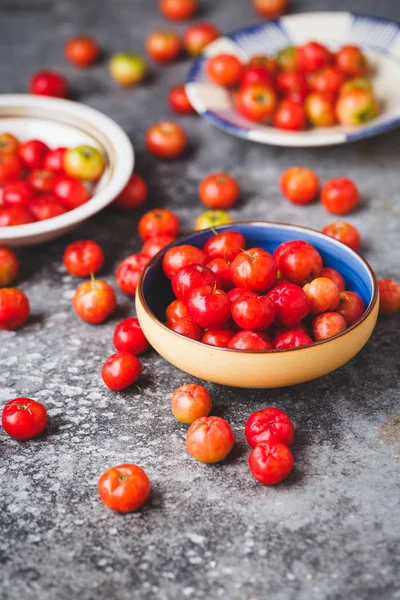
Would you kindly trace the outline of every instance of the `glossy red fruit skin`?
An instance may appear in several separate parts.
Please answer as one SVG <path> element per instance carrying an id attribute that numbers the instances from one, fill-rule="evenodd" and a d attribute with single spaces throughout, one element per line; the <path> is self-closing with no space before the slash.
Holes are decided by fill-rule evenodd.
<path id="1" fill-rule="evenodd" d="M 290 328 L 288 328 L 281 326 L 275 327 L 275 339 L 279 336 L 284 333 L 300 332 L 306 334 L 309 338 L 310 336 L 310 332 L 308 328 L 303 321 L 300 323 Z"/>
<path id="2" fill-rule="evenodd" d="M 340 215 L 348 213 L 354 209 L 358 205 L 360 197 L 359 191 L 352 180 L 345 178 L 339 179 L 331 179 L 325 183 L 321 190 L 321 201 L 326 210 L 331 213 Z"/>
<path id="3" fill-rule="evenodd" d="M 21 162 L 17 155 L 11 154 L 0 154 L 0 187 L 10 182 L 20 179 L 22 175 L 22 169 Z"/>
<path id="4" fill-rule="evenodd" d="M 304 92 L 306 96 L 309 91 L 307 79 L 304 73 L 299 71 L 293 72 L 282 72 L 277 75 L 276 80 L 276 85 L 278 89 L 284 96 L 288 98 L 292 95 Z"/>
<path id="5" fill-rule="evenodd" d="M 208 286 L 206 285 L 193 290 L 189 296 L 187 302 L 187 308 L 189 316 L 193 323 L 203 328 L 218 328 L 224 325 L 228 320 L 230 316 L 230 303 L 228 297 L 222 290 L 218 289 L 214 286 Z"/>
<path id="6" fill-rule="evenodd" d="M 306 114 L 302 105 L 291 99 L 283 99 L 279 105 L 273 120 L 273 125 L 277 128 L 292 131 L 300 131 L 306 129 Z"/>
<path id="7" fill-rule="evenodd" d="M 231 277 L 231 273 L 230 269 L 231 263 L 223 258 L 216 258 L 208 262 L 206 266 L 213 271 L 215 275 L 219 278 L 220 283 L 220 287 L 223 291 L 227 292 L 233 288 L 233 285 Z"/>
<path id="8" fill-rule="evenodd" d="M 212 408 L 212 403 L 211 398 L 207 390 L 202 386 L 193 383 L 181 386 L 174 391 L 171 401 L 171 411 L 175 418 L 181 422 L 189 425 L 199 418 L 208 416 Z"/>
<path id="9" fill-rule="evenodd" d="M 348 246 L 357 252 L 361 242 L 360 234 L 356 227 L 348 223 L 341 221 L 336 222 L 326 226 L 321 230 L 324 234 L 334 238 L 340 241 Z"/>
<path id="10" fill-rule="evenodd" d="M 0 155 L 10 154 L 15 155 L 17 154 L 20 143 L 17 137 L 12 134 L 7 132 L 0 133 Z"/>
<path id="11" fill-rule="evenodd" d="M 250 290 L 243 288 L 239 288 L 235 287 L 237 288 L 233 288 L 227 292 L 227 295 L 231 303 L 232 303 L 239 298 L 243 296 L 256 296 L 258 295 L 254 292 Z"/>
<path id="12" fill-rule="evenodd" d="M 188 142 L 185 130 L 179 125 L 173 121 L 166 120 L 156 124 L 148 128 L 145 135 L 145 144 L 148 151 L 152 154 L 160 158 L 172 159 L 181 155 L 186 148 Z"/>
<path id="13" fill-rule="evenodd" d="M 277 266 L 282 279 L 283 279 L 302 286 L 313 279 L 318 277 L 323 267 L 322 259 L 319 253 L 312 246 L 306 245 L 302 245 L 294 246 L 294 245 L 281 252 L 277 261 Z"/>
<path id="14" fill-rule="evenodd" d="M 174 242 L 176 238 L 171 236 L 165 235 L 159 235 L 161 236 L 156 236 L 147 240 L 143 245 L 140 253 L 150 257 L 151 258 L 157 254 L 161 250 L 165 247 Z"/>
<path id="15" fill-rule="evenodd" d="M 205 344 L 217 347 L 225 348 L 229 348 L 229 343 L 232 338 L 236 332 L 230 329 L 208 329 L 204 334 L 201 341 Z"/>
<path id="16" fill-rule="evenodd" d="M 308 299 L 311 314 L 319 314 L 324 312 L 336 310 L 339 304 L 340 298 L 340 293 L 338 288 L 334 282 L 331 279 L 322 277 L 317 277 L 303 287 L 303 289 Z"/>
<path id="17" fill-rule="evenodd" d="M 299 324 L 309 313 L 309 302 L 302 288 L 290 282 L 283 281 L 277 284 L 273 289 L 268 292 L 268 297 L 274 302 L 276 310 L 276 322 L 284 327 L 291 328 Z"/>
<path id="18" fill-rule="evenodd" d="M 82 68 L 88 67 L 95 63 L 100 53 L 100 48 L 96 40 L 90 36 L 84 35 L 82 36 L 75 36 L 70 38 L 66 43 L 64 47 L 64 54 L 68 61 L 77 67 Z"/>
<path id="19" fill-rule="evenodd" d="M 236 204 L 240 194 L 240 189 L 235 179 L 226 173 L 222 172 L 217 172 L 206 176 L 201 182 L 198 189 L 199 198 L 204 205 L 211 209 L 222 209 L 224 210 Z"/>
<path id="20" fill-rule="evenodd" d="M 340 293 L 340 301 L 336 311 L 343 316 L 346 322 L 349 327 L 358 321 L 366 309 L 363 301 L 360 296 L 356 293 L 351 291 L 344 291 Z"/>
<path id="21" fill-rule="evenodd" d="M 20 290 L 16 288 L 2 288 L 0 291 L 0 330 L 14 330 L 22 326 L 27 320 L 30 314 L 30 305 L 27 296 Z"/>
<path id="22" fill-rule="evenodd" d="M 9 286 L 17 277 L 19 269 L 19 263 L 17 257 L 13 251 L 9 248 L 0 245 L 0 289 Z"/>
<path id="23" fill-rule="evenodd" d="M 242 295 L 231 304 L 231 310 L 232 316 L 235 322 L 241 329 L 257 331 L 261 331 L 265 330 L 271 325 L 274 320 L 276 311 L 274 303 L 266 296 L 250 296 Z"/>
<path id="24" fill-rule="evenodd" d="M 326 93 L 313 92 L 307 96 L 305 103 L 305 109 L 306 115 L 311 124 L 317 127 L 328 127 L 336 124 L 337 120 L 334 101 L 334 97 Z"/>
<path id="25" fill-rule="evenodd" d="M 153 61 L 160 63 L 168 63 L 174 61 L 179 55 L 181 51 L 181 41 L 179 36 L 175 31 L 169 30 L 156 30 L 149 34 L 146 40 L 145 45 L 146 51 Z"/>
<path id="26" fill-rule="evenodd" d="M 50 193 L 52 190 L 56 175 L 51 171 L 44 170 L 34 170 L 30 172 L 27 178 L 27 183 L 38 193 Z"/>
<path id="27" fill-rule="evenodd" d="M 247 420 L 245 426 L 245 433 L 246 439 L 249 445 L 254 449 L 260 442 L 279 442 L 289 446 L 293 442 L 294 436 L 294 424 L 285 412 L 273 407 L 268 407 L 252 414 Z"/>
<path id="28" fill-rule="evenodd" d="M 287 11 L 289 0 L 253 0 L 253 5 L 254 9 L 258 15 L 262 18 L 270 19 L 274 19 L 282 15 Z"/>
<path id="29" fill-rule="evenodd" d="M 328 267 L 324 267 L 321 271 L 319 275 L 321 277 L 325 277 L 332 280 L 337 286 L 340 292 L 344 291 L 345 289 L 345 281 L 343 277 L 337 270 Z"/>
<path id="30" fill-rule="evenodd" d="M 349 77 L 361 77 L 366 75 L 369 69 L 368 62 L 365 56 L 358 46 L 348 45 L 341 48 L 336 54 L 335 58 L 337 67 Z"/>
<path id="31" fill-rule="evenodd" d="M 25 440 L 30 439 L 39 435 L 43 432 L 47 424 L 47 413 L 44 405 L 34 400 L 27 398 L 17 398 L 7 402 L 4 406 L 2 412 L 2 426 L 6 433 L 16 440 Z"/>
<path id="32" fill-rule="evenodd" d="M 41 169 L 44 167 L 45 159 L 50 149 L 45 143 L 39 140 L 34 139 L 25 142 L 20 145 L 18 153 L 20 159 L 23 164 L 30 169 Z"/>
<path id="33" fill-rule="evenodd" d="M 216 39 L 221 35 L 219 29 L 211 23 L 204 22 L 202 23 L 196 23 L 190 26 L 185 30 L 183 38 L 183 43 L 186 50 L 190 56 L 198 56 L 202 51 L 204 47 Z"/>
<path id="34" fill-rule="evenodd" d="M 86 203 L 90 199 L 90 195 L 87 189 L 83 183 L 71 177 L 62 175 L 56 179 L 53 186 L 53 193 L 70 211 Z"/>
<path id="35" fill-rule="evenodd" d="M 216 258 L 223 258 L 231 262 L 232 262 L 239 253 L 245 249 L 246 243 L 244 236 L 238 232 L 233 230 L 231 231 L 224 231 L 208 239 L 205 244 L 203 249 L 209 261 Z"/>
<path id="36" fill-rule="evenodd" d="M 213 56 L 207 60 L 206 67 L 205 67 L 208 78 L 215 84 L 228 87 L 237 84 L 240 80 L 243 70 L 243 66 L 240 60 L 236 56 L 229 54 L 219 54 Z"/>
<path id="37" fill-rule="evenodd" d="M 116 278 L 117 284 L 121 291 L 128 295 L 132 296 L 136 295 L 136 291 L 141 275 L 149 261 L 149 257 L 139 253 L 140 254 L 133 254 L 122 261 L 119 265 L 116 272 Z"/>
<path id="38" fill-rule="evenodd" d="M 72 301 L 73 307 L 77 315 L 83 320 L 92 324 L 99 324 L 106 320 L 109 315 L 116 309 L 116 297 L 113 288 L 106 282 L 99 280 L 94 280 L 80 284 L 76 290 Z"/>
<path id="39" fill-rule="evenodd" d="M 46 154 L 44 162 L 44 168 L 55 173 L 60 174 L 64 174 L 64 170 L 63 163 L 64 156 L 67 149 L 66 147 L 60 147 L 55 149 L 51 150 Z"/>
<path id="40" fill-rule="evenodd" d="M 249 455 L 248 461 L 250 470 L 254 478 L 259 482 L 265 485 L 274 485 L 279 483 L 288 477 L 294 466 L 294 460 L 291 452 L 287 445 L 279 442 L 272 443 L 263 442 L 256 446 Z"/>
<path id="41" fill-rule="evenodd" d="M 105 471 L 100 477 L 98 483 L 98 490 L 99 496 L 103 503 L 110 509 L 122 513 L 126 513 L 135 511 L 141 507 L 147 499 L 150 493 L 150 482 L 145 472 L 139 466 L 132 464 L 121 464 Z"/>
<path id="42" fill-rule="evenodd" d="M 314 72 L 333 63 L 333 55 L 326 47 L 319 43 L 314 41 L 311 41 L 297 48 L 297 59 L 300 69 L 308 73 Z"/>
<path id="43" fill-rule="evenodd" d="M 173 291 L 177 299 L 187 302 L 190 295 L 194 289 L 204 286 L 208 286 L 220 288 L 221 282 L 218 276 L 206 266 L 202 265 L 187 265 L 178 270 L 172 278 L 171 283 Z"/>
<path id="44" fill-rule="evenodd" d="M 100 271 L 104 262 L 104 254 L 102 249 L 98 244 L 91 240 L 81 240 L 68 245 L 64 252 L 63 259 L 63 263 L 67 271 L 71 274 L 78 277 L 87 277 Z"/>
<path id="45" fill-rule="evenodd" d="M 50 219 L 61 215 L 67 212 L 67 208 L 52 194 L 47 194 L 41 196 L 35 197 L 30 201 L 28 206 L 29 210 L 34 217 L 36 221 L 40 221 Z"/>
<path id="46" fill-rule="evenodd" d="M 34 195 L 34 193 L 30 185 L 26 181 L 22 180 L 16 180 L 18 181 L 11 182 L 5 185 L 3 189 L 2 200 L 4 206 L 27 206 Z"/>
<path id="47" fill-rule="evenodd" d="M 137 318 L 131 317 L 133 318 L 126 318 L 117 325 L 114 331 L 113 338 L 113 343 L 117 351 L 122 352 L 129 352 L 135 355 L 141 354 L 145 352 L 149 349 L 150 345 L 141 328 Z"/>
<path id="48" fill-rule="evenodd" d="M 175 300 L 169 304 L 166 310 L 166 321 L 171 324 L 183 318 L 189 318 L 187 310 L 186 305 L 183 301 L 179 300 Z"/>
<path id="49" fill-rule="evenodd" d="M 122 210 L 132 210 L 141 206 L 146 200 L 148 193 L 147 185 L 143 178 L 136 174 L 132 174 L 125 187 L 120 193 L 114 201 L 113 205 Z"/>
<path id="50" fill-rule="evenodd" d="M 169 90 L 168 97 L 168 103 L 171 109 L 175 112 L 179 114 L 194 114 L 195 110 L 191 104 L 186 92 L 184 85 L 176 85 Z"/>
<path id="51" fill-rule="evenodd" d="M 193 422 L 189 428 L 186 435 L 186 446 L 189 453 L 197 460 L 204 463 L 211 464 L 224 460 L 234 446 L 234 436 L 231 428 L 227 421 L 219 417 L 211 416 L 213 417 L 202 417 Z"/>
<path id="52" fill-rule="evenodd" d="M 265 351 L 272 350 L 272 346 L 268 337 L 265 333 L 251 331 L 249 330 L 242 330 L 234 335 L 229 342 L 228 348 L 233 349 L 248 351 Z"/>
<path id="53" fill-rule="evenodd" d="M 292 167 L 283 173 L 280 180 L 280 187 L 283 195 L 290 201 L 295 204 L 303 205 L 311 202 L 316 198 L 320 186 L 319 179 L 315 172 L 308 168 L 304 167 Z"/>
<path id="54" fill-rule="evenodd" d="M 315 92 L 332 94 L 337 95 L 341 87 L 345 81 L 345 74 L 336 67 L 332 66 L 328 66 L 312 74 L 309 79 L 310 88 Z"/>
<path id="55" fill-rule="evenodd" d="M 36 73 L 31 77 L 29 88 L 30 93 L 35 95 L 56 97 L 59 98 L 66 98 L 68 94 L 68 84 L 66 79 L 60 74 L 54 71 L 48 70 L 44 70 Z"/>
<path id="56" fill-rule="evenodd" d="M 183 244 L 184 245 L 175 246 L 167 250 L 163 258 L 163 269 L 166 276 L 171 279 L 179 269 L 185 266 L 196 264 L 203 265 L 207 262 L 205 253 L 200 249 L 194 246 Z"/>
<path id="57" fill-rule="evenodd" d="M 180 226 L 180 222 L 177 216 L 171 211 L 167 209 L 152 209 L 143 215 L 139 221 L 138 226 L 138 231 L 140 236 L 143 241 L 159 236 L 170 236 L 175 238 L 178 235 Z"/>
<path id="58" fill-rule="evenodd" d="M 254 122 L 263 123 L 267 123 L 271 118 L 277 106 L 278 101 L 276 92 L 272 86 L 264 83 L 250 84 L 240 87 L 235 97 L 235 106 L 239 113 L 246 118 Z"/>
<path id="59" fill-rule="evenodd" d="M 169 322 L 167 321 L 166 325 L 172 330 L 184 336 L 197 341 L 201 341 L 203 333 L 202 329 L 191 321 L 189 317 L 184 317 L 180 319 L 173 322 Z"/>
<path id="60" fill-rule="evenodd" d="M 291 331 L 287 331 L 277 336 L 273 341 L 273 350 L 291 349 L 300 347 L 307 346 L 313 343 L 312 338 L 305 333 L 296 329 Z"/>
<path id="61" fill-rule="evenodd" d="M 194 16 L 198 9 L 198 0 L 159 0 L 158 4 L 160 12 L 164 17 L 173 21 L 184 21 L 190 19 Z"/>
<path id="62" fill-rule="evenodd" d="M 115 391 L 119 391 L 128 387 L 137 381 L 142 371 L 142 363 L 138 358 L 129 352 L 118 352 L 108 357 L 102 368 L 102 378 L 106 386 Z"/>
<path id="63" fill-rule="evenodd" d="M 345 331 L 347 327 L 347 324 L 343 316 L 336 312 L 327 312 L 321 314 L 314 318 L 312 324 L 313 336 L 316 341 L 320 341 L 328 339 Z"/>
<path id="64" fill-rule="evenodd" d="M 272 256 L 265 250 L 258 248 L 251 248 L 237 255 L 231 265 L 231 275 L 233 284 L 237 287 L 241 287 L 249 289 L 255 292 L 263 292 L 269 289 L 275 283 L 277 275 L 277 266 Z"/>
<path id="65" fill-rule="evenodd" d="M 279 261 L 284 252 L 289 248 L 293 249 L 300 246 L 304 246 L 313 247 L 309 243 L 303 240 L 292 240 L 281 243 L 273 252 L 273 257 L 277 265 Z"/>
<path id="66" fill-rule="evenodd" d="M 4 227 L 21 225 L 34 222 L 33 216 L 27 207 L 21 206 L 12 206 L 10 207 L 0 207 L 0 227 Z"/>
<path id="67" fill-rule="evenodd" d="M 378 284 L 380 300 L 379 313 L 380 316 L 390 316 L 400 311 L 400 284 L 394 280 L 389 278 L 384 278 L 377 281 Z"/>
<path id="68" fill-rule="evenodd" d="M 274 85 L 274 81 L 270 71 L 262 66 L 248 65 L 244 67 L 240 81 L 240 87 L 246 87 L 247 85 L 260 84 L 264 84 L 272 87 Z"/>

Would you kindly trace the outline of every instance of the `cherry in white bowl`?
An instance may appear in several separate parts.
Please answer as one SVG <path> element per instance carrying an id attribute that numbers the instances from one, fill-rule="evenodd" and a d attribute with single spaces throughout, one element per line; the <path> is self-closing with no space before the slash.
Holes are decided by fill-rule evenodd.
<path id="1" fill-rule="evenodd" d="M 128 137 L 120 127 L 108 117 L 96 110 L 78 103 L 65 100 L 20 94 L 22 95 L 1 95 L 0 100 L 0 131 L 13 134 L 22 142 L 32 139 L 40 139 L 52 149 L 59 147 L 75 147 L 81 145 L 89 145 L 99 150 L 105 158 L 105 168 L 102 175 L 92 188 L 92 197 L 84 204 L 72 210 L 53 218 L 26 224 L 6 227 L 0 227 L 0 244 L 15 247 L 39 244 L 61 236 L 98 212 L 112 202 L 125 186 L 132 172 L 134 163 L 134 152 Z"/>

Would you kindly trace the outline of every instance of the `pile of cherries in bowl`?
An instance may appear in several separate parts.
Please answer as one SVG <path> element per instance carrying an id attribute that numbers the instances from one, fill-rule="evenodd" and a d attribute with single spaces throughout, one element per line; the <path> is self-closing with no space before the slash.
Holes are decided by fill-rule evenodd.
<path id="1" fill-rule="evenodd" d="M 358 321 L 365 310 L 364 302 L 356 292 L 345 290 L 345 280 L 337 270 L 324 266 L 320 253 L 308 242 L 301 240 L 286 241 L 280 244 L 272 254 L 261 248 L 246 248 L 246 240 L 240 232 L 228 229 L 209 238 L 202 249 L 187 244 L 175 246 L 167 250 L 163 258 L 163 271 L 170 281 L 175 298 L 166 308 L 166 325 L 177 333 L 212 346 L 241 350 L 264 351 L 297 348 L 328 339 L 341 333 Z"/>
<path id="2" fill-rule="evenodd" d="M 309 127 L 328 127 L 338 124 L 349 126 L 361 125 L 375 118 L 379 112 L 379 104 L 375 97 L 371 81 L 369 77 L 371 70 L 365 55 L 357 46 L 347 45 L 334 52 L 319 42 L 311 41 L 300 46 L 283 48 L 275 57 L 260 55 L 252 57 L 246 65 L 236 56 L 228 54 L 218 54 L 208 59 L 205 68 L 209 80 L 218 85 L 233 89 L 233 100 L 237 111 L 246 119 L 263 124 L 271 123 L 274 127 L 285 130 L 303 130 Z"/>
<path id="3" fill-rule="evenodd" d="M 59 216 L 84 204 L 92 197 L 92 185 L 101 177 L 105 167 L 104 155 L 96 148 L 86 145 L 82 145 L 75 148 L 59 147 L 51 150 L 43 141 L 36 139 L 20 142 L 12 133 L 2 132 L 0 136 L 0 227 L 22 225 Z"/>

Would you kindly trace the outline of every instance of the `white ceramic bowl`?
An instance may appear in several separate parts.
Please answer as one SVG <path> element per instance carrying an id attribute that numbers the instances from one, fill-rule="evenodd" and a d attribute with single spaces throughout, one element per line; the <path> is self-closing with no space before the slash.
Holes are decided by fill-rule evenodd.
<path id="1" fill-rule="evenodd" d="M 194 61 L 187 78 L 186 91 L 193 106 L 206 120 L 228 133 L 260 143 L 296 147 L 322 146 L 345 143 L 379 134 L 400 124 L 400 24 L 380 18 L 343 12 L 316 12 L 291 15 L 275 20 L 253 25 L 223 36 L 208 45 L 202 56 Z M 299 45 L 314 39 L 333 49 L 349 44 L 356 44 L 364 50 L 372 67 L 374 88 L 381 105 L 381 112 L 377 118 L 360 127 L 347 127 L 339 125 L 325 128 L 316 128 L 298 132 L 286 131 L 252 122 L 241 116 L 234 107 L 231 92 L 210 82 L 205 72 L 205 64 L 208 57 L 222 53 L 234 54 L 244 61 L 257 54 L 275 55 L 279 50 L 291 45 Z"/>
<path id="2" fill-rule="evenodd" d="M 134 163 L 134 153 L 131 143 L 121 127 L 105 115 L 96 110 L 78 103 L 66 100 L 21 94 L 21 95 L 0 95 L 0 132 L 10 132 L 23 141 L 34 138 L 42 140 L 52 148 L 63 146 L 72 147 L 82 144 L 88 144 L 101 150 L 106 158 L 106 168 L 100 180 L 96 183 L 92 198 L 82 206 L 54 218 L 23 225 L 7 227 L 0 227 L 0 244 L 15 247 L 33 245 L 48 241 L 62 235 L 102 209 L 114 200 L 126 184 L 132 172 Z"/>

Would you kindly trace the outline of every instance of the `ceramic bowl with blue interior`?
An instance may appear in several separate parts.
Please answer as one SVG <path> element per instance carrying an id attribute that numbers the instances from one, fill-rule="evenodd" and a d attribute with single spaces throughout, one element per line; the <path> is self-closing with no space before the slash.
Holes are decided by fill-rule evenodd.
<path id="1" fill-rule="evenodd" d="M 286 16 L 274 21 L 265 22 L 239 30 L 221 37 L 207 46 L 202 56 L 193 62 L 187 78 L 186 91 L 195 110 L 208 121 L 226 132 L 249 140 L 272 145 L 305 147 L 310 146 L 321 146 L 345 143 L 376 135 L 400 124 L 400 24 L 380 18 L 343 12 L 315 12 Z M 233 54 L 244 61 L 257 54 L 274 55 L 286 46 L 297 46 L 312 40 L 318 41 L 335 50 L 344 45 L 353 44 L 361 47 L 367 56 L 372 68 L 374 88 L 382 109 L 378 117 L 362 126 L 350 127 L 339 125 L 326 128 L 314 128 L 306 131 L 290 132 L 251 122 L 236 111 L 229 91 L 208 81 L 204 66 L 208 58 L 221 53 Z"/>
<path id="2" fill-rule="evenodd" d="M 215 234 L 209 229 L 196 232 L 178 240 L 157 254 L 146 267 L 139 284 L 136 296 L 137 315 L 144 333 L 157 352 L 172 364 L 184 371 L 203 380 L 231 386 L 251 388 L 269 388 L 287 386 L 311 380 L 331 372 L 343 365 L 356 355 L 366 343 L 372 333 L 377 319 L 379 306 L 377 285 L 373 271 L 362 257 L 345 245 L 319 232 L 299 226 L 267 222 L 245 222 L 216 227 L 217 232 L 235 229 L 245 236 L 247 247 L 259 247 L 271 252 L 283 241 L 302 239 L 313 245 L 321 254 L 325 265 L 338 270 L 345 278 L 346 288 L 358 293 L 364 301 L 366 310 L 358 322 L 339 335 L 303 348 L 273 351 L 244 351 L 213 347 L 183 336 L 171 330 L 164 324 L 166 307 L 174 298 L 170 282 L 164 274 L 162 267 L 163 257 L 168 248 L 182 244 L 190 244 L 202 248 L 207 240 Z"/>

